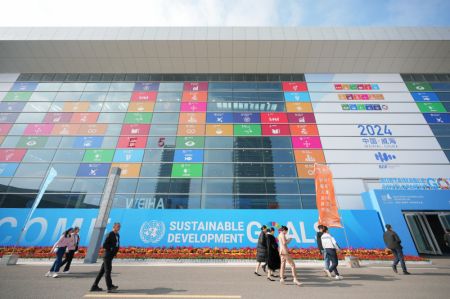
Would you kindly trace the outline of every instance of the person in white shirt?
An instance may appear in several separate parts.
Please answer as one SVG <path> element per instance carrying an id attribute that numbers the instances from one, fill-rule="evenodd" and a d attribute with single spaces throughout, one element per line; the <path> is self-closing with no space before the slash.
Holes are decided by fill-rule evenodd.
<path id="1" fill-rule="evenodd" d="M 337 268 L 338 264 L 338 260 L 337 251 L 340 250 L 340 249 L 335 239 L 331 236 L 329 232 L 328 227 L 324 226 L 323 231 L 323 233 L 321 237 L 322 243 L 322 245 L 328 256 L 331 261 L 331 265 L 328 270 L 325 270 L 325 271 L 329 277 L 332 277 L 331 272 L 335 272 L 335 279 L 340 280 L 344 279 L 343 278 L 339 273 Z"/>

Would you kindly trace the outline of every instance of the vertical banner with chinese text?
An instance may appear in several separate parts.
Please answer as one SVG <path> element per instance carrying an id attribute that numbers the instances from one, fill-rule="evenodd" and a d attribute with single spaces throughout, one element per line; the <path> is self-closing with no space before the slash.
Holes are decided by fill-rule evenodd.
<path id="1" fill-rule="evenodd" d="M 316 200 L 317 208 L 319 212 L 319 224 L 321 224 L 330 227 L 342 227 L 340 220 L 334 189 L 332 178 L 332 174 L 328 166 L 316 163 L 314 169 L 315 167 L 315 178 Z"/>

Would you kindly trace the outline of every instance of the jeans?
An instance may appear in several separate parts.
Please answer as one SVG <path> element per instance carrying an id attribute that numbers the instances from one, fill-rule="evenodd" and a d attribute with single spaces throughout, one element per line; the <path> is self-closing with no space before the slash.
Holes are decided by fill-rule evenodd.
<path id="1" fill-rule="evenodd" d="M 322 256 L 323 254 L 324 262 L 324 269 L 329 270 L 330 264 L 330 259 L 325 250 L 321 250 Z"/>
<path id="2" fill-rule="evenodd" d="M 338 263 L 338 259 L 336 249 L 328 248 L 324 250 L 326 250 L 326 253 L 331 261 L 331 265 L 328 270 L 335 273 L 335 275 L 339 276 L 339 273 L 337 269 Z"/>
<path id="3" fill-rule="evenodd" d="M 52 266 L 50 270 L 50 272 L 59 272 L 61 266 L 62 260 L 63 257 L 66 250 L 66 247 L 59 247 L 57 250 L 56 255 L 56 259 Z"/>
<path id="4" fill-rule="evenodd" d="M 394 248 L 396 249 L 391 249 L 391 250 L 394 256 L 393 265 L 393 266 L 397 266 L 399 262 L 400 262 L 403 272 L 407 272 L 406 263 L 405 265 L 404 257 L 403 253 L 402 248 Z"/>
<path id="5" fill-rule="evenodd" d="M 66 254 L 64 261 L 63 260 L 60 266 L 61 267 L 65 265 L 64 270 L 65 271 L 69 271 L 71 264 L 73 258 L 75 253 L 75 250 L 69 250 Z"/>

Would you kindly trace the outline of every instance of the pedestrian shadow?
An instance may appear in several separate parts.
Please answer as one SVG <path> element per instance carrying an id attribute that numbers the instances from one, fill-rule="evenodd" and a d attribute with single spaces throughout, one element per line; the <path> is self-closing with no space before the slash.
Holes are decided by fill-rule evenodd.
<path id="1" fill-rule="evenodd" d="M 420 273 L 412 273 L 411 277 L 412 276 L 450 276 L 450 273 L 422 273 L 418 272 Z"/>
<path id="2" fill-rule="evenodd" d="M 170 288 L 160 287 L 155 287 L 157 288 L 149 289 L 118 289 L 119 293 L 134 294 L 140 294 L 155 295 L 159 295 L 172 293 L 179 292 L 177 293 L 187 292 L 187 290 L 181 290 L 183 289 L 178 290 Z"/>
<path id="3" fill-rule="evenodd" d="M 92 278 L 97 276 L 99 272 L 100 271 L 91 271 L 89 272 L 72 272 L 69 274 L 59 274 L 58 278 L 66 279 L 69 278 Z M 119 275 L 119 273 L 116 273 L 112 272 L 111 275 L 113 277 Z"/>

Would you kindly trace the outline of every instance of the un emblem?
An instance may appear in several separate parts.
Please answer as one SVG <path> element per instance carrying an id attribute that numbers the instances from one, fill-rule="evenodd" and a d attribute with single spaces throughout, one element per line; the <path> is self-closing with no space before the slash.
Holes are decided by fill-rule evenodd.
<path id="1" fill-rule="evenodd" d="M 140 229 L 140 236 L 141 240 L 145 243 L 156 243 L 160 241 L 164 236 L 165 232 L 165 225 L 162 221 L 150 220 L 152 221 L 147 221 L 143 223 Z"/>

